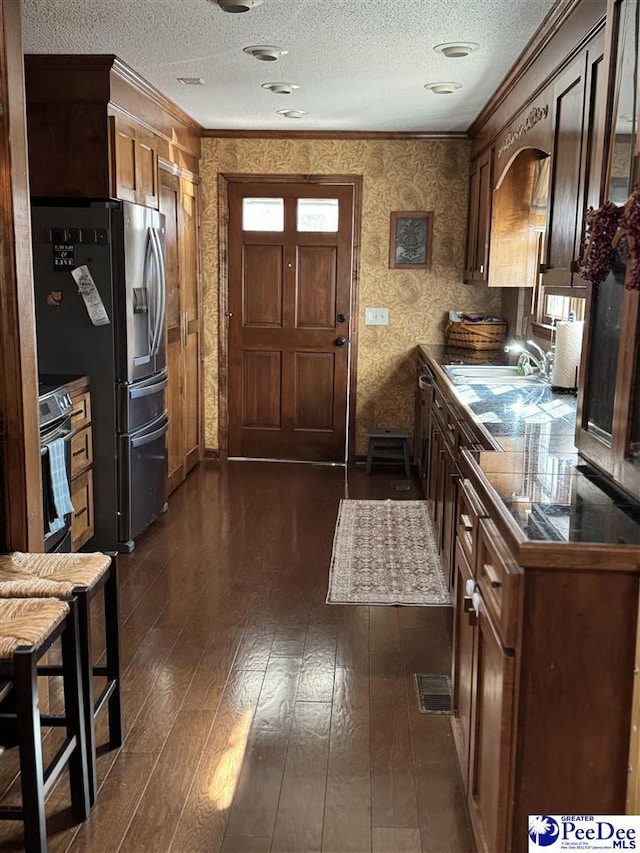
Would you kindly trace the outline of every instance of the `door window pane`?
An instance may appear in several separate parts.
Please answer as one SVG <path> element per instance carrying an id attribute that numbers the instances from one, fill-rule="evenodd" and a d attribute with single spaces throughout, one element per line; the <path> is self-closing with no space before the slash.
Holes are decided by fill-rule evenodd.
<path id="1" fill-rule="evenodd" d="M 242 227 L 244 231 L 263 231 L 282 232 L 284 228 L 284 198 L 244 198 L 242 210 Z"/>
<path id="2" fill-rule="evenodd" d="M 302 232 L 337 232 L 339 217 L 339 199 L 313 198 L 306 199 L 300 198 L 297 202 L 297 231 Z"/>

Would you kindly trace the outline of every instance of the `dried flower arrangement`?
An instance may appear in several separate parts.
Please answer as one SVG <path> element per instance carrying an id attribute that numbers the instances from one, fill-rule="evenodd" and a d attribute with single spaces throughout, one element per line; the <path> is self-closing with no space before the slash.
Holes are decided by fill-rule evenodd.
<path id="1" fill-rule="evenodd" d="M 622 209 L 609 201 L 597 209 L 589 208 L 585 216 L 587 228 L 584 253 L 580 267 L 582 277 L 596 286 L 604 280 L 613 267 L 617 250 L 623 242 L 628 256 L 628 271 L 626 281 L 627 289 L 640 290 L 640 186 L 634 190 Z"/>
<path id="2" fill-rule="evenodd" d="M 625 239 L 628 255 L 628 269 L 626 281 L 626 288 L 632 290 L 640 290 L 640 186 L 637 186 L 622 210 L 618 232 L 613 241 L 614 250 L 620 239 Z"/>

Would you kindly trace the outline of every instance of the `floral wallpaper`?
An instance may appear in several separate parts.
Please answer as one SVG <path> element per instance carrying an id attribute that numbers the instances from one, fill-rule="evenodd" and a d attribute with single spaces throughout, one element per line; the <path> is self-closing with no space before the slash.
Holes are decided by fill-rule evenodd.
<path id="1" fill-rule="evenodd" d="M 203 258 L 204 320 L 205 447 L 211 450 L 219 449 L 218 430 L 218 177 L 219 173 L 363 175 L 362 222 L 359 287 L 356 423 L 356 454 L 366 454 L 367 432 L 373 426 L 413 427 L 416 344 L 442 342 L 447 309 L 500 311 L 500 290 L 463 283 L 469 159 L 469 143 L 464 140 L 373 140 L 209 139 L 202 140 L 201 183 L 203 206 L 201 229 Z M 392 270 L 388 268 L 390 212 L 434 210 L 432 266 L 430 270 Z M 389 326 L 364 326 L 364 310 L 366 306 L 389 308 Z"/>

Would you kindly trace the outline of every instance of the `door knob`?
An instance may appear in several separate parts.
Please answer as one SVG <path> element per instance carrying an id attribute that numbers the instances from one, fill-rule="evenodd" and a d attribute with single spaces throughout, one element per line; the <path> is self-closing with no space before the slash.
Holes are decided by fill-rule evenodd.
<path id="1" fill-rule="evenodd" d="M 336 322 L 340 324 L 340 323 L 344 323 L 346 320 L 346 315 L 342 313 L 338 313 L 336 317 Z"/>
<path id="2" fill-rule="evenodd" d="M 338 347 L 343 347 L 347 342 L 347 338 L 343 336 L 340 336 L 334 340 L 334 345 Z"/>

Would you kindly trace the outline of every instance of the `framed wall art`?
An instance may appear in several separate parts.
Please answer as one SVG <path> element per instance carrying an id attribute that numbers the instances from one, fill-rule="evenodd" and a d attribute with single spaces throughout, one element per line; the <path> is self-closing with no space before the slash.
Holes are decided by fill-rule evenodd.
<path id="1" fill-rule="evenodd" d="M 391 213 L 389 268 L 394 269 L 431 269 L 432 252 L 433 211 L 422 212 L 418 211 L 397 211 Z"/>

